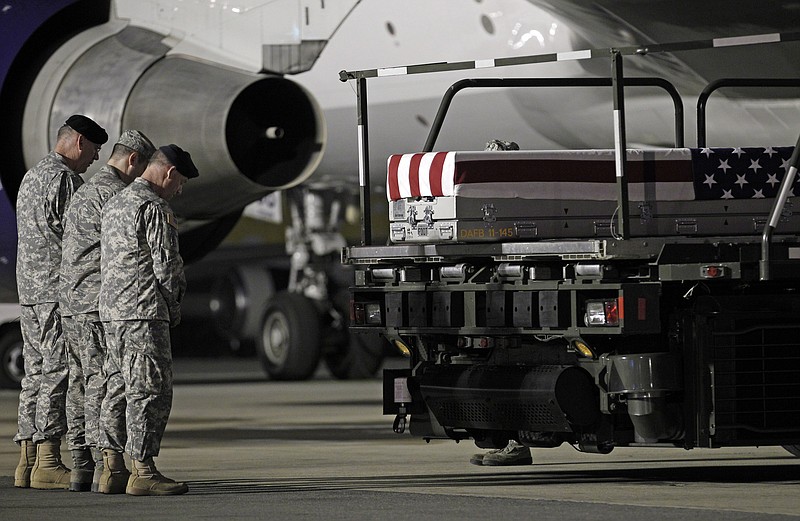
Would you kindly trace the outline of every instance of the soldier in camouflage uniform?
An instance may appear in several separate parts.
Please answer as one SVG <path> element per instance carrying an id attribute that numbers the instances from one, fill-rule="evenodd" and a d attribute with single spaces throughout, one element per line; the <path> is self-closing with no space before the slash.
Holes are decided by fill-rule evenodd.
<path id="1" fill-rule="evenodd" d="M 155 148 L 149 139 L 138 130 L 125 130 L 116 142 L 108 162 L 75 193 L 66 212 L 63 237 L 59 300 L 69 368 L 69 382 L 66 399 L 67 425 L 67 444 L 72 453 L 73 465 L 70 481 L 70 490 L 82 491 L 91 490 L 108 493 L 113 492 L 108 479 L 101 485 L 103 466 L 102 454 L 98 448 L 100 408 L 107 389 L 103 366 L 106 356 L 105 335 L 99 318 L 98 305 L 100 286 L 100 225 L 101 211 L 106 201 L 142 174 Z M 125 424 L 113 424 L 108 435 L 113 447 L 121 452 L 125 442 Z M 117 401 L 108 405 L 124 412 L 124 393 L 117 393 Z M 124 492 L 128 475 L 119 480 L 124 482 L 119 492 Z"/>
<path id="2" fill-rule="evenodd" d="M 125 492 L 134 495 L 170 495 L 186 493 L 188 487 L 163 476 L 156 468 L 153 458 L 159 454 L 160 444 L 170 413 L 172 401 L 172 359 L 169 329 L 180 322 L 180 304 L 186 289 L 182 258 L 179 253 L 177 222 L 168 203 L 175 195 L 180 194 L 184 182 L 199 175 L 189 154 L 173 144 L 157 149 L 143 175 L 106 203 L 102 213 L 100 316 L 106 332 L 110 359 L 121 360 L 121 373 L 125 384 L 127 437 L 126 450 L 132 461 L 132 471 Z M 103 446 L 104 460 L 108 465 L 122 460 L 122 454 L 116 454 L 112 447 Z M 101 422 L 109 421 L 104 401 Z"/>
<path id="3" fill-rule="evenodd" d="M 60 441 L 66 430 L 65 398 L 68 372 L 58 298 L 59 271 L 61 259 L 64 214 L 73 194 L 84 180 L 80 177 L 97 158 L 100 148 L 108 139 L 106 132 L 95 122 L 83 115 L 74 115 L 59 129 L 54 149 L 23 176 L 16 203 L 18 235 L 17 264 L 16 268 L 19 299 L 22 308 L 20 321 L 23 335 L 23 353 L 25 372 L 22 382 L 18 414 L 18 430 L 14 439 L 21 447 L 21 457 L 15 472 L 15 486 L 45 489 L 68 489 L 70 470 L 62 464 L 60 452 Z"/>

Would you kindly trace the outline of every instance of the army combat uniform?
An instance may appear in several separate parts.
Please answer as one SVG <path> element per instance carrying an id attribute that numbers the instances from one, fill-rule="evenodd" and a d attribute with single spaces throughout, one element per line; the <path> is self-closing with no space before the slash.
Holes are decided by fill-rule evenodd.
<path id="1" fill-rule="evenodd" d="M 55 152 L 51 152 L 24 175 L 17 198 L 18 249 L 17 254 L 17 282 L 21 312 L 21 325 L 23 337 L 23 355 L 25 362 L 25 375 L 22 381 L 18 414 L 18 429 L 14 441 L 32 440 L 38 442 L 48 439 L 59 440 L 66 432 L 65 398 L 68 372 L 58 298 L 59 272 L 62 254 L 63 218 L 73 194 L 83 183 L 83 179 L 66 165 L 63 157 Z"/>
<path id="2" fill-rule="evenodd" d="M 99 317 L 98 304 L 101 283 L 100 264 L 101 211 L 106 202 L 127 186 L 120 177 L 122 173 L 107 163 L 76 192 L 66 213 L 60 281 L 60 303 L 69 364 L 69 385 L 67 395 L 68 444 L 70 449 L 98 447 L 100 439 L 100 409 L 108 386 L 103 368 L 106 357 L 105 333 Z M 118 381 L 112 383 L 114 399 L 107 405 L 112 412 L 111 421 L 106 422 L 108 433 L 102 445 L 123 452 L 125 443 L 124 402 L 123 383 Z"/>
<path id="3" fill-rule="evenodd" d="M 102 213 L 101 262 L 102 277 L 99 313 L 106 329 L 109 354 L 121 361 L 121 373 L 125 383 L 127 430 L 126 452 L 134 459 L 142 461 L 157 456 L 172 404 L 172 359 L 169 329 L 180 322 L 180 304 L 186 288 L 182 259 L 179 253 L 177 223 L 168 203 L 154 192 L 146 180 L 139 178 L 106 203 Z"/>

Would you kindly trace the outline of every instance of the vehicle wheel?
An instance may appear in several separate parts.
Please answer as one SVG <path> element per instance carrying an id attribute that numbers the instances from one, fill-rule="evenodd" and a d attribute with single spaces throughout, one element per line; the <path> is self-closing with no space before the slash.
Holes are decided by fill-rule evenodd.
<path id="1" fill-rule="evenodd" d="M 21 332 L 17 325 L 9 325 L 0 335 L 0 388 L 17 389 L 21 388 L 21 381 L 24 375 L 23 350 L 23 342 Z"/>
<path id="2" fill-rule="evenodd" d="M 337 335 L 330 335 L 329 340 L 323 352 L 323 359 L 326 366 L 334 377 L 341 380 L 354 379 L 364 379 L 373 377 L 381 366 L 384 355 L 384 340 L 376 334 L 351 334 L 348 328 L 350 312 L 350 293 L 348 289 L 341 289 L 335 293 L 332 303 L 344 322 L 343 327 L 336 328 Z"/>
<path id="3" fill-rule="evenodd" d="M 320 357 L 320 317 L 319 312 L 313 301 L 302 295 L 283 291 L 275 294 L 265 311 L 261 328 L 261 333 L 257 338 L 257 354 L 266 373 L 272 378 L 278 380 L 303 380 L 312 376 L 318 365 Z"/>
<path id="4" fill-rule="evenodd" d="M 785 449 L 793 455 L 797 457 L 800 457 L 800 445 L 783 445 L 784 450 Z"/>
<path id="5" fill-rule="evenodd" d="M 384 355 L 384 339 L 377 335 L 357 334 L 347 333 L 348 342 L 329 352 L 324 355 L 324 362 L 334 377 L 344 380 L 349 379 L 365 379 L 374 377 L 376 373 L 382 364 Z"/>

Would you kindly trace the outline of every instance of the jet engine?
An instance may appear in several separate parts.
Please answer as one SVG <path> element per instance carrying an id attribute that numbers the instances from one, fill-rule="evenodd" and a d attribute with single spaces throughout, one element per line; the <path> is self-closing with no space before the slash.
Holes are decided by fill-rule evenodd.
<path id="1" fill-rule="evenodd" d="M 57 130 L 71 114 L 82 113 L 91 117 L 108 131 L 109 140 L 88 175 L 100 167 L 111 152 L 110 148 L 124 129 L 133 128 L 143 131 L 158 146 L 174 142 L 189 151 L 201 176 L 187 184 L 182 195 L 172 201 L 172 206 L 182 223 L 181 248 L 184 255 L 201 254 L 214 247 L 234 224 L 244 206 L 275 190 L 288 188 L 306 180 L 321 160 L 325 142 L 325 126 L 321 112 L 315 100 L 302 86 L 281 76 L 251 73 L 191 56 L 171 54 L 170 38 L 146 29 L 110 22 L 81 33 L 62 45 L 45 64 L 34 83 L 26 105 L 23 120 L 23 151 L 26 165 L 30 166 L 52 149 Z"/>

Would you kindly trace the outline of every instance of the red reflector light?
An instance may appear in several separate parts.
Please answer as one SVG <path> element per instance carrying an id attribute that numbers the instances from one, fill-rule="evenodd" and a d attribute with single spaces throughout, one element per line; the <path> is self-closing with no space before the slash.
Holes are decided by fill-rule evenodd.
<path id="1" fill-rule="evenodd" d="M 720 278 L 725 276 L 725 266 L 709 265 L 711 266 L 701 266 L 701 278 Z"/>
<path id="2" fill-rule="evenodd" d="M 615 298 L 614 300 L 606 301 L 605 303 L 605 307 L 606 325 L 615 326 L 619 324 L 619 309 L 618 302 Z"/>

